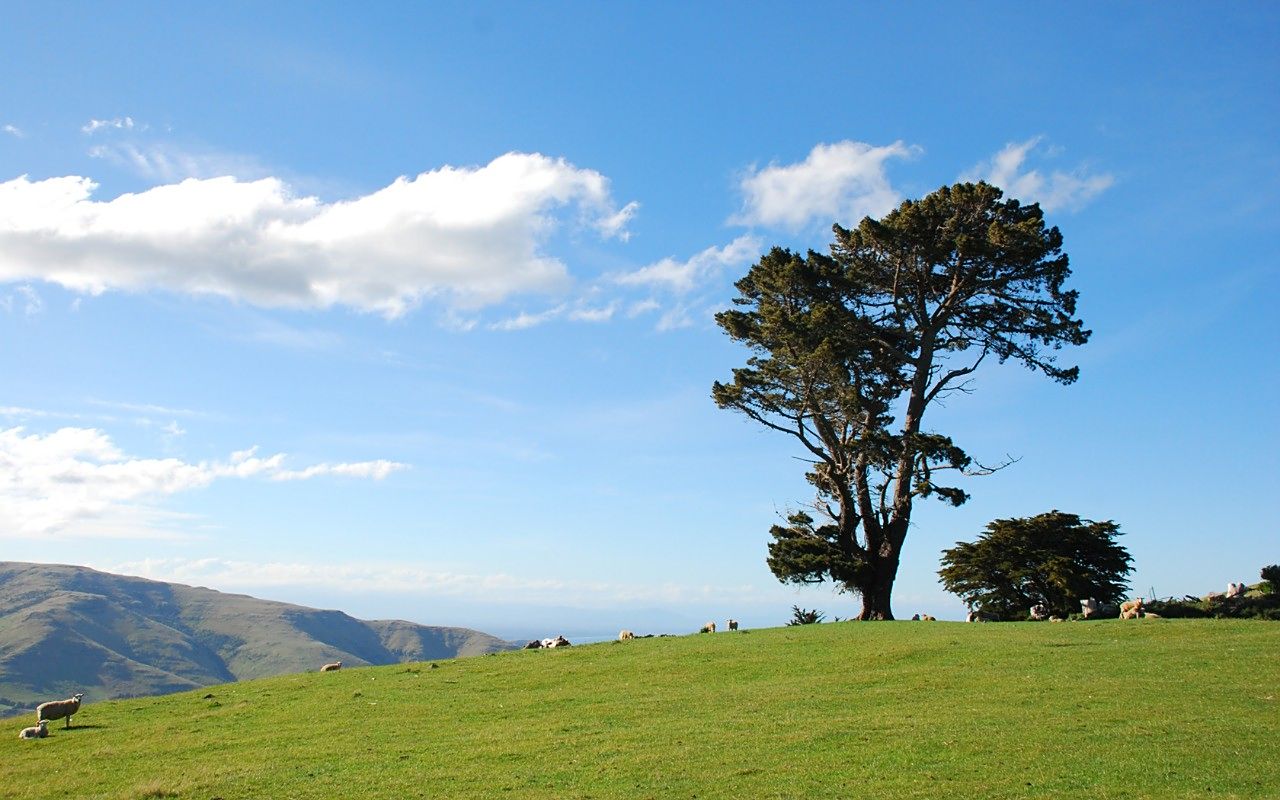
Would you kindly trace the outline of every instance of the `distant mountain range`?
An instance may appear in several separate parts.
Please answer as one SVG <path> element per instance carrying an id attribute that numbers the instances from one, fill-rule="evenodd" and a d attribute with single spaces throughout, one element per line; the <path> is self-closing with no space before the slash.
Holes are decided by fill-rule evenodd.
<path id="1" fill-rule="evenodd" d="M 79 566 L 0 562 L 0 716 L 33 709 L 36 703 L 84 692 L 87 702 L 111 698 L 161 694 L 246 679 L 318 669 L 324 663 L 340 659 L 346 667 L 477 655 L 512 649 L 515 645 L 485 633 L 463 628 L 425 626 L 398 620 L 361 621 L 339 611 L 316 609 L 182 585 L 106 573 Z"/>

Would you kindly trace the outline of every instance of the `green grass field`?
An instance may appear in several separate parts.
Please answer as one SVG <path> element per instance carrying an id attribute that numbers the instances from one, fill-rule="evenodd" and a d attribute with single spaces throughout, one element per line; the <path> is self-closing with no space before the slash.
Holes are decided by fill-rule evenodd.
<path id="1" fill-rule="evenodd" d="M 7 719 L 0 737 L 0 797 L 139 798 L 505 798 L 1280 798 L 1280 624 L 1253 621 L 1153 620 L 1055 624 L 845 623 L 679 637 L 270 678 L 167 696 L 86 705 L 69 731 L 56 722 L 45 740 L 19 741 L 15 736 L 35 715 Z"/>

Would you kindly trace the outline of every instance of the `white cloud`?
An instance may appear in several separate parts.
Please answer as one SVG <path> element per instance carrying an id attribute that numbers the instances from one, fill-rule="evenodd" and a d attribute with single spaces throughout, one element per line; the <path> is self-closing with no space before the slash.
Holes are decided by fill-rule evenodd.
<path id="1" fill-rule="evenodd" d="M 24 138 L 25 136 L 24 132 L 19 128 L 12 124 L 5 124 L 0 127 L 0 131 L 18 138 Z"/>
<path id="2" fill-rule="evenodd" d="M 729 221 L 736 224 L 774 226 L 796 231 L 815 223 L 854 225 L 867 215 L 878 216 L 892 209 L 901 199 L 900 194 L 891 186 L 885 171 L 886 162 L 893 158 L 911 158 L 921 151 L 898 140 L 890 145 L 877 147 L 865 143 L 846 140 L 837 143 L 816 145 L 803 162 L 784 165 L 772 164 L 761 170 L 751 169 L 739 184 L 745 200 L 743 210 Z"/>
<path id="3" fill-rule="evenodd" d="M 314 197 L 296 197 L 277 177 L 244 182 L 232 177 L 189 179 L 104 201 L 90 199 L 97 185 L 86 177 L 70 176 L 30 182 L 25 176 L 0 184 L 0 281 L 43 280 L 80 292 L 164 290 L 199 295 L 214 295 L 268 307 L 326 308 L 341 305 L 395 317 L 430 297 L 464 309 L 495 303 L 520 293 L 554 291 L 570 281 L 566 265 L 541 251 L 543 243 L 564 220 L 563 210 L 570 206 L 618 237 L 626 215 L 614 209 L 607 178 L 597 172 L 537 154 L 508 153 L 481 167 L 443 167 L 346 201 L 326 203 Z"/>
<path id="4" fill-rule="evenodd" d="M 718 275 L 725 269 L 749 263 L 759 256 L 762 245 L 760 238 L 744 234 L 722 248 L 710 247 L 684 261 L 666 258 L 635 271 L 617 276 L 615 280 L 622 285 L 660 287 L 676 293 L 686 293 L 704 284 Z"/>
<path id="5" fill-rule="evenodd" d="M 120 450 L 106 433 L 92 428 L 63 428 L 48 434 L 25 434 L 21 427 L 0 430 L 0 537 L 31 537 L 65 535 L 103 535 L 145 537 L 156 534 L 154 521 L 165 513 L 152 504 L 164 497 L 204 487 L 221 478 L 265 478 L 278 481 L 299 480 L 330 475 L 380 479 L 408 465 L 382 460 L 365 462 L 314 465 L 298 470 L 286 470 L 284 453 L 262 458 L 251 448 L 233 453 L 227 461 L 188 463 L 175 458 L 153 459 L 130 457 Z"/>
<path id="6" fill-rule="evenodd" d="M 1087 174 L 1082 167 L 1071 173 L 1055 170 L 1047 177 L 1035 169 L 1021 171 L 1028 155 L 1038 147 L 1043 137 L 1038 136 L 1020 143 L 1009 143 L 989 160 L 978 164 L 959 178 L 966 181 L 984 180 L 1004 190 L 1006 196 L 1016 198 L 1026 203 L 1038 202 L 1045 211 L 1067 211 L 1078 210 L 1114 183 L 1114 177 L 1108 173 Z M 1046 147 L 1046 155 L 1057 155 L 1058 148 Z"/>
<path id="7" fill-rule="evenodd" d="M 101 130 L 133 130 L 136 126 L 135 120 L 128 116 L 104 120 L 92 119 L 81 128 L 81 131 L 86 134 L 91 135 Z"/>

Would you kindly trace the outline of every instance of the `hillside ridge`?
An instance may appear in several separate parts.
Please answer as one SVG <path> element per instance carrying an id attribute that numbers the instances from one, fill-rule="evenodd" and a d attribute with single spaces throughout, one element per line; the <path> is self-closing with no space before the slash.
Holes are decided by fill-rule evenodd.
<path id="1" fill-rule="evenodd" d="M 74 565 L 0 562 L 0 714 L 25 709 L 42 700 L 83 691 L 89 700 L 160 694 L 247 679 L 312 670 L 333 659 L 354 666 L 473 655 L 512 649 L 513 645 L 489 634 L 461 627 L 428 626 L 402 620 L 359 620 L 339 610 L 320 609 L 191 586 L 109 573 Z"/>

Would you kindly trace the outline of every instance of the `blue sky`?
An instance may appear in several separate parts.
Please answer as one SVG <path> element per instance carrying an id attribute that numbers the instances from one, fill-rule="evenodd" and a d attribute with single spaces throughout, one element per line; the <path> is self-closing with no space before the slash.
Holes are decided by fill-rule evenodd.
<path id="1" fill-rule="evenodd" d="M 167 5 L 28 4 L 6 9 L 0 49 L 0 558 L 77 564 L 379 616 L 478 627 L 511 636 L 683 629 L 732 615 L 750 625 L 781 624 L 794 604 L 848 617 L 859 608 L 854 597 L 778 585 L 763 563 L 769 525 L 810 498 L 793 443 L 713 406 L 708 390 L 747 357 L 712 322 L 753 260 L 770 245 L 825 249 L 833 221 L 848 225 L 959 179 L 985 178 L 1042 207 L 1063 233 L 1091 343 L 1063 357 L 1082 366 L 1080 382 L 1063 388 L 1012 364 L 984 370 L 974 392 L 925 418 L 981 460 L 1021 459 L 1003 472 L 966 484 L 973 499 L 961 509 L 918 505 L 897 586 L 894 611 L 958 618 L 964 610 L 936 584 L 939 552 L 995 519 L 1057 509 L 1119 523 L 1135 560 L 1134 593 L 1206 593 L 1277 561 L 1276 327 L 1280 115 L 1280 13 L 1267 3 L 1183 8 L 1154 4 L 888 6 L 727 4 L 383 5 L 373 8 L 283 3 L 175 10 Z"/>

